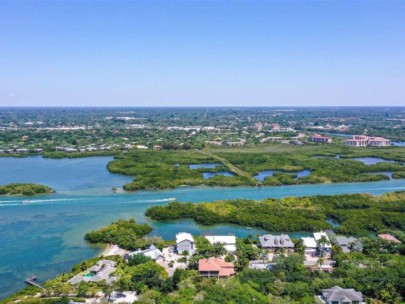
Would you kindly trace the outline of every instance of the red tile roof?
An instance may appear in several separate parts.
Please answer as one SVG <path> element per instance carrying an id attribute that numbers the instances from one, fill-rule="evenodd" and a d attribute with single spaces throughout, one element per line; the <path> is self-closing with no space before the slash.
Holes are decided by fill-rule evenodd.
<path id="1" fill-rule="evenodd" d="M 235 274 L 234 265 L 232 262 L 226 262 L 222 259 L 216 258 L 210 258 L 208 259 L 203 259 L 199 260 L 199 272 L 218 272 L 220 277 L 227 277 Z"/>

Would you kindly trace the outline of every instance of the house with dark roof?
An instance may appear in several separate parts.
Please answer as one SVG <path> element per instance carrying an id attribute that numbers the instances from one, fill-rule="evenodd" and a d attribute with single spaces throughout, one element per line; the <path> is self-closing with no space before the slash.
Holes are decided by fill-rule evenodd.
<path id="1" fill-rule="evenodd" d="M 107 284 L 111 284 L 118 279 L 114 276 L 110 276 L 116 269 L 116 262 L 109 260 L 101 260 L 87 270 L 85 274 L 81 275 L 76 275 L 68 281 L 71 285 L 77 284 L 83 281 L 88 282 L 95 282 L 106 281 Z"/>
<path id="2" fill-rule="evenodd" d="M 348 253 L 352 251 L 352 247 L 355 251 L 361 251 L 361 249 L 356 247 L 362 245 L 358 243 L 356 238 L 352 237 L 338 236 L 336 238 L 336 245 L 340 247 L 341 247 L 343 253 Z"/>
<path id="3" fill-rule="evenodd" d="M 359 304 L 364 303 L 363 300 L 363 296 L 361 292 L 357 292 L 353 289 L 344 289 L 338 286 L 335 286 L 329 289 L 322 289 L 319 298 L 323 303 L 330 304 Z"/>
<path id="4" fill-rule="evenodd" d="M 293 250 L 294 248 L 294 244 L 291 240 L 289 236 L 284 234 L 278 235 L 277 235 L 266 234 L 258 238 L 260 242 L 260 247 L 264 249 L 271 249 L 273 250 L 281 248 L 288 250 Z"/>

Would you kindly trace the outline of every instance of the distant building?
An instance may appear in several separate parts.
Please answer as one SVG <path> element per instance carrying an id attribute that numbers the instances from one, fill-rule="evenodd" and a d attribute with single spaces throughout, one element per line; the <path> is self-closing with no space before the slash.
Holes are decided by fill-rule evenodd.
<path id="1" fill-rule="evenodd" d="M 238 141 L 228 141 L 225 143 L 229 146 L 241 146 L 245 145 L 246 141 L 245 139 L 241 139 Z"/>
<path id="2" fill-rule="evenodd" d="M 260 237 L 259 238 L 261 248 L 275 250 L 273 249 L 283 248 L 289 250 L 293 250 L 294 248 L 294 244 L 291 240 L 289 236 L 284 234 L 279 235 L 275 235 L 267 234 Z"/>
<path id="3" fill-rule="evenodd" d="M 272 130 L 275 131 L 280 131 L 281 129 L 281 128 L 280 124 L 274 123 L 276 124 L 272 124 Z"/>
<path id="4" fill-rule="evenodd" d="M 358 304 L 363 303 L 363 296 L 361 292 L 357 292 L 353 289 L 344 289 L 338 286 L 335 286 L 329 289 L 322 289 L 321 292 L 322 292 L 320 297 L 319 297 L 322 302 L 328 304 Z"/>
<path id="5" fill-rule="evenodd" d="M 162 148 L 162 146 L 160 145 L 153 145 L 153 150 L 161 150 Z"/>
<path id="6" fill-rule="evenodd" d="M 382 147 L 389 146 L 391 145 L 391 141 L 387 139 L 380 137 L 371 137 L 363 135 L 353 135 L 351 139 L 346 140 L 346 144 L 353 147 L 360 147 L 371 146 Z"/>
<path id="7" fill-rule="evenodd" d="M 369 137 L 368 144 L 368 145 L 373 146 L 382 147 L 389 146 L 391 145 L 391 141 L 387 139 L 380 137 Z"/>
<path id="8" fill-rule="evenodd" d="M 199 263 L 198 270 L 200 274 L 201 275 L 205 277 L 217 277 L 215 278 L 229 277 L 235 274 L 235 267 L 234 263 L 230 262 L 226 262 L 222 259 L 216 258 L 211 258 L 207 259 L 203 259 L 199 260 Z"/>
<path id="9" fill-rule="evenodd" d="M 387 241 L 395 243 L 401 243 L 401 241 L 400 241 L 396 238 L 390 234 L 379 234 L 378 237 Z"/>
<path id="10" fill-rule="evenodd" d="M 177 253 L 181 253 L 186 252 L 189 254 L 193 254 L 195 250 L 195 244 L 193 236 L 189 233 L 183 232 L 176 234 L 176 242 L 175 249 Z"/>
<path id="11" fill-rule="evenodd" d="M 231 253 L 235 253 L 236 251 L 236 237 L 231 235 L 229 236 L 218 236 L 212 235 L 214 236 L 205 236 L 206 239 L 212 244 L 218 244 L 218 243 L 222 244 L 227 252 Z"/>
<path id="12" fill-rule="evenodd" d="M 317 143 L 330 144 L 333 142 L 332 138 L 328 137 L 322 136 L 319 134 L 314 134 L 314 135 L 310 137 L 310 141 L 313 142 Z"/>
<path id="13" fill-rule="evenodd" d="M 222 142 L 220 141 L 205 141 L 206 144 L 217 146 L 221 146 L 222 144 Z"/>

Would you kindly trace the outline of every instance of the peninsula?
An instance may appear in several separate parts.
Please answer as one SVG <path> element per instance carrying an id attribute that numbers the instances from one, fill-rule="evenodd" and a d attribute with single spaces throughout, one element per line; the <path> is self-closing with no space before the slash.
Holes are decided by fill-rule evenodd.
<path id="1" fill-rule="evenodd" d="M 0 187 L 0 195 L 3 196 L 31 196 L 45 194 L 49 194 L 54 193 L 53 189 L 47 186 L 38 184 L 26 183 L 11 183 L 13 184 L 9 184 L 1 186 Z"/>

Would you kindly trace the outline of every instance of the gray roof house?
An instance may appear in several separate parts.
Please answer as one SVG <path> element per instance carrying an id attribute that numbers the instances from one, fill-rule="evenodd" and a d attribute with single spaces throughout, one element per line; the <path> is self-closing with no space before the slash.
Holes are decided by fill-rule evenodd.
<path id="1" fill-rule="evenodd" d="M 153 245 L 152 245 L 147 249 L 143 250 L 139 250 L 132 252 L 127 255 L 128 258 L 138 254 L 141 254 L 155 261 L 160 260 L 164 260 L 164 256 L 162 252 L 157 248 Z"/>
<path id="2" fill-rule="evenodd" d="M 344 236 L 337 236 L 336 238 L 336 242 L 338 246 L 340 246 L 343 252 L 346 253 L 350 252 L 351 250 L 350 246 L 351 244 L 356 242 L 357 240 L 356 238 L 350 237 L 349 238 Z M 355 243 L 354 245 L 356 245 Z"/>
<path id="3" fill-rule="evenodd" d="M 363 296 L 361 292 L 357 292 L 353 289 L 344 289 L 338 286 L 335 286 L 329 289 L 323 289 L 321 290 L 322 294 L 321 294 L 320 298 L 324 303 L 331 304 L 357 304 L 364 303 L 363 300 Z"/>
<path id="4" fill-rule="evenodd" d="M 177 234 L 176 235 L 176 242 L 175 249 L 177 253 L 181 253 L 186 252 L 189 254 L 193 254 L 195 250 L 195 245 L 193 236 L 189 233 L 182 232 Z"/>
<path id="5" fill-rule="evenodd" d="M 108 260 L 101 260 L 97 262 L 97 263 L 87 270 L 86 274 L 82 275 L 77 275 L 72 278 L 68 281 L 71 284 L 77 284 L 83 281 L 88 282 L 97 282 L 105 280 L 109 285 L 117 279 L 109 276 L 116 270 L 116 262 Z"/>
<path id="6" fill-rule="evenodd" d="M 259 238 L 261 248 L 271 249 L 282 248 L 288 249 L 292 249 L 294 248 L 294 244 L 291 240 L 289 236 L 284 234 L 279 235 L 275 235 L 267 234 L 260 237 Z"/>

